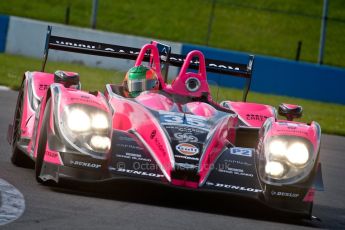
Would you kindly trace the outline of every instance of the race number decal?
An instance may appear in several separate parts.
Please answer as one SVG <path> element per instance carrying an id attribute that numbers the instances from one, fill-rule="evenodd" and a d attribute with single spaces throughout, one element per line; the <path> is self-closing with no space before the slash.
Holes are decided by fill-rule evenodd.
<path id="1" fill-rule="evenodd" d="M 253 149 L 249 148 L 243 148 L 235 147 L 230 149 L 230 154 L 237 155 L 241 156 L 252 157 L 252 153 Z"/>
<path id="2" fill-rule="evenodd" d="M 163 125 L 164 124 L 184 125 L 195 126 L 193 127 L 203 128 L 207 128 L 207 120 L 204 118 L 197 116 L 188 114 L 172 113 L 166 113 L 160 112 L 160 119 Z"/>
<path id="3" fill-rule="evenodd" d="M 174 136 L 177 141 L 182 142 L 197 142 L 199 141 L 198 138 L 193 135 L 191 134 L 193 133 L 174 133 Z"/>

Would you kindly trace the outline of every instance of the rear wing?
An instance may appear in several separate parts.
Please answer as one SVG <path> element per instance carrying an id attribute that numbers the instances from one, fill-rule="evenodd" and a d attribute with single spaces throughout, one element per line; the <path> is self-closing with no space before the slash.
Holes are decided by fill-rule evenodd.
<path id="1" fill-rule="evenodd" d="M 129 47 L 83 40 L 75 39 L 52 35 L 52 27 L 48 26 L 42 66 L 42 72 L 44 71 L 50 49 L 84 54 L 108 57 L 119 58 L 123 59 L 136 60 L 140 50 L 139 48 Z M 246 82 L 243 97 L 243 101 L 246 101 L 247 95 L 249 91 L 251 82 L 254 59 L 254 55 L 249 55 L 249 59 L 247 64 L 243 64 L 210 59 L 205 59 L 207 72 L 229 75 L 246 78 Z M 164 53 L 159 48 L 161 62 L 165 63 L 166 66 L 182 67 L 185 57 L 187 56 L 178 54 L 170 53 L 170 46 L 168 52 L 164 49 Z M 199 60 L 193 60 L 189 67 L 192 69 L 198 69 Z M 148 52 L 143 60 L 150 61 L 150 55 Z M 155 43 L 165 47 L 169 47 L 159 43 Z M 165 81 L 167 81 L 167 75 L 165 75 Z"/>

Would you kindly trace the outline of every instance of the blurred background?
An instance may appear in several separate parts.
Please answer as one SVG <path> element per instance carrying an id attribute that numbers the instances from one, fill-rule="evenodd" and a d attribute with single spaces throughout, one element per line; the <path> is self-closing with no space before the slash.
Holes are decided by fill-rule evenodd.
<path id="1" fill-rule="evenodd" d="M 97 0 L 95 19 L 92 23 L 92 16 L 94 0 L 50 0 L 46 1 L 36 0 L 0 0 L 0 13 L 25 17 L 36 19 L 85 27 L 93 27 L 101 30 L 149 37 L 166 40 L 190 43 L 225 49 L 248 52 L 316 63 L 318 62 L 321 26 L 324 0 L 319 0 L 188 0 L 166 0 L 162 1 L 156 0 Z M 345 67 L 345 0 L 329 0 L 327 14 L 323 63 L 329 65 Z"/>

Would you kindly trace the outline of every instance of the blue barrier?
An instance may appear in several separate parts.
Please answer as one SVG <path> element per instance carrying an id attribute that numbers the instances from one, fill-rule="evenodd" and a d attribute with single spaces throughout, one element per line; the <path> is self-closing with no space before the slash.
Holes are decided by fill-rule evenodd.
<path id="1" fill-rule="evenodd" d="M 253 91 L 266 93 L 303 98 L 321 101 L 345 104 L 345 93 L 342 91 L 345 86 L 345 69 L 302 62 L 291 61 L 285 59 L 256 55 L 254 63 L 254 70 L 251 88 Z M 230 51 L 194 45 L 184 44 L 182 48 L 182 53 L 186 54 L 190 51 L 196 49 L 202 51 L 207 58 L 235 62 L 247 63 L 248 59 L 248 54 L 234 51 Z M 220 85 L 228 87 L 239 88 L 243 88 L 244 80 L 236 77 L 220 77 L 215 74 L 209 74 L 208 79 L 215 81 Z"/>
<path id="2" fill-rule="evenodd" d="M 0 52 L 4 52 L 5 50 L 7 34 L 9 21 L 9 16 L 5 15 L 0 15 Z"/>

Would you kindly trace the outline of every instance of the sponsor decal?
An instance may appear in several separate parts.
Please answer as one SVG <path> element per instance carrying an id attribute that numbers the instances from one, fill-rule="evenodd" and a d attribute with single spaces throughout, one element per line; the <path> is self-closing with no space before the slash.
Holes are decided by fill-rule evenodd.
<path id="1" fill-rule="evenodd" d="M 49 85 L 43 84 L 39 84 L 39 90 L 47 90 L 49 87 Z"/>
<path id="2" fill-rule="evenodd" d="M 287 128 L 289 129 L 277 129 L 277 132 L 281 132 L 283 133 L 290 132 L 302 134 L 307 136 L 308 134 L 308 132 L 306 131 L 295 129 Z"/>
<path id="3" fill-rule="evenodd" d="M 180 158 L 184 159 L 189 160 L 199 161 L 199 158 L 195 157 L 186 156 L 182 155 L 175 155 L 175 158 Z"/>
<path id="4" fill-rule="evenodd" d="M 128 144 L 117 143 L 116 146 L 123 148 L 136 149 L 134 150 L 142 151 L 143 149 L 142 147 Z"/>
<path id="5" fill-rule="evenodd" d="M 235 67 L 223 65 L 218 65 L 214 63 L 209 63 L 208 65 L 209 67 L 218 68 L 230 70 L 241 70 L 237 67 Z"/>
<path id="6" fill-rule="evenodd" d="M 274 191 L 272 189 L 271 194 L 273 196 L 287 197 L 292 198 L 297 198 L 301 195 L 300 194 L 291 192 L 288 192 Z"/>
<path id="7" fill-rule="evenodd" d="M 166 156 L 167 154 L 167 152 L 166 152 L 164 147 L 158 139 L 159 138 L 154 138 L 154 141 L 159 151 L 161 151 L 163 156 Z"/>
<path id="8" fill-rule="evenodd" d="M 129 51 L 127 50 L 128 51 L 121 49 L 116 49 L 118 50 L 111 48 L 107 48 L 109 47 L 103 49 L 106 51 L 110 51 L 113 52 L 124 53 L 135 54 L 139 54 L 139 52 L 130 50 Z"/>
<path id="9" fill-rule="evenodd" d="M 218 188 L 224 188 L 229 190 L 244 191 L 248 192 L 259 193 L 263 191 L 260 189 L 247 187 L 232 185 L 220 183 L 215 183 L 207 181 L 206 184 L 206 185 Z"/>
<path id="10" fill-rule="evenodd" d="M 226 158 L 225 163 L 227 163 L 227 165 L 234 164 L 246 166 L 251 166 L 253 165 L 247 162 L 235 160 L 231 160 L 227 159 Z"/>
<path id="11" fill-rule="evenodd" d="M 197 134 L 207 134 L 208 132 L 202 129 L 190 127 L 186 127 L 185 125 L 185 127 L 179 126 L 168 125 L 164 127 L 167 129 L 171 129 L 175 131 L 176 130 L 177 132 L 188 133 L 194 133 L 194 135 Z"/>
<path id="12" fill-rule="evenodd" d="M 139 162 L 134 162 L 132 166 L 133 166 L 133 170 L 137 170 L 142 171 L 142 170 L 149 171 L 154 171 L 152 170 L 156 171 L 160 170 L 159 166 L 158 165 L 154 163 L 144 162 L 145 163 Z M 121 168 L 126 168 L 124 167 L 118 167 Z"/>
<path id="13" fill-rule="evenodd" d="M 264 121 L 268 118 L 267 116 L 256 114 L 246 114 L 246 119 L 249 120 Z"/>
<path id="14" fill-rule="evenodd" d="M 308 135 L 308 132 L 305 130 L 301 130 L 296 128 L 308 128 L 309 126 L 305 124 L 298 123 L 284 122 L 279 122 L 277 123 L 281 126 L 284 126 L 288 129 L 277 129 L 277 132 L 288 132 L 299 133 L 304 135 Z"/>
<path id="15" fill-rule="evenodd" d="M 177 147 L 175 147 L 177 151 L 184 155 L 189 156 L 193 156 L 199 153 L 199 148 L 198 148 L 195 146 L 191 144 L 187 143 L 181 143 L 177 145 L 175 146 Z"/>
<path id="16" fill-rule="evenodd" d="M 124 136 L 121 136 L 117 138 L 121 141 L 135 142 L 133 141 L 136 141 L 132 138 Z"/>
<path id="17" fill-rule="evenodd" d="M 212 68 L 228 70 L 232 70 L 239 71 L 240 69 L 239 67 L 228 65 L 228 64 L 226 65 L 214 63 L 210 62 L 212 63 L 206 63 L 207 67 Z M 185 61 L 187 59 L 178 57 L 171 56 L 169 59 L 170 61 L 181 62 L 181 63 Z M 197 60 L 191 60 L 191 64 L 198 65 L 200 62 Z"/>
<path id="18" fill-rule="evenodd" d="M 55 43 L 57 44 L 69 46 L 76 47 L 85 48 L 92 49 L 96 49 L 96 46 L 87 44 L 84 44 L 80 42 L 74 42 L 62 41 L 56 40 Z"/>
<path id="19" fill-rule="evenodd" d="M 151 159 L 145 158 L 140 155 L 141 154 L 130 153 L 128 152 L 124 154 L 116 154 L 117 159 L 118 158 L 127 159 L 136 160 L 148 162 L 151 162 Z"/>
<path id="20" fill-rule="evenodd" d="M 97 169 L 101 167 L 101 165 L 99 164 L 87 162 L 77 161 L 71 160 L 70 163 L 72 165 L 86 167 L 91 168 L 95 168 Z"/>
<path id="21" fill-rule="evenodd" d="M 164 147 L 164 146 L 157 137 L 157 130 L 153 130 L 150 135 L 150 139 L 153 140 L 153 141 L 157 147 L 160 152 L 162 152 L 163 156 L 167 155 L 167 153 Z"/>
<path id="22" fill-rule="evenodd" d="M 164 175 L 155 173 L 150 173 L 142 171 L 126 169 L 124 168 L 116 168 L 110 167 L 109 169 L 113 171 L 124 173 L 126 173 L 135 175 L 146 176 L 151 177 L 160 178 L 164 177 Z"/>
<path id="23" fill-rule="evenodd" d="M 100 106 L 101 105 L 102 105 L 100 102 L 93 100 L 80 97 L 76 98 L 70 98 L 71 101 L 84 102 L 90 104 L 95 104 Z"/>
<path id="24" fill-rule="evenodd" d="M 199 141 L 197 137 L 193 136 L 192 133 L 174 133 L 174 137 L 175 137 L 177 141 L 182 142 L 194 142 L 194 143 Z"/>
<path id="25" fill-rule="evenodd" d="M 51 152 L 53 151 L 46 150 L 45 154 L 46 152 L 46 156 L 47 155 L 52 158 L 54 158 L 58 157 L 58 154 L 55 152 Z"/>
<path id="26" fill-rule="evenodd" d="M 193 164 L 183 163 L 176 163 L 175 165 L 175 169 L 183 169 L 181 170 L 186 169 L 194 169 L 198 168 L 198 166 Z"/>
<path id="27" fill-rule="evenodd" d="M 230 148 L 230 154 L 237 155 L 241 156 L 252 157 L 252 151 L 254 151 L 250 148 L 246 148 L 234 147 L 235 148 Z"/>
<path id="28" fill-rule="evenodd" d="M 153 139 L 156 135 L 157 131 L 155 130 L 153 130 L 150 135 L 150 138 Z"/>
<path id="29" fill-rule="evenodd" d="M 230 168 L 223 169 L 221 168 L 217 170 L 222 173 L 226 173 L 228 174 L 242 176 L 253 177 L 253 174 L 244 172 L 244 170 L 242 169 L 233 168 L 229 167 Z"/>
<path id="30" fill-rule="evenodd" d="M 277 123 L 282 126 L 293 127 L 304 127 L 308 128 L 309 126 L 305 124 L 301 123 L 297 123 L 285 122 L 282 121 Z"/>
<path id="31" fill-rule="evenodd" d="M 126 155 L 132 157 L 137 157 L 135 158 L 141 157 L 141 154 L 131 153 L 126 153 Z"/>

